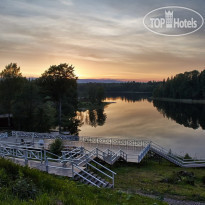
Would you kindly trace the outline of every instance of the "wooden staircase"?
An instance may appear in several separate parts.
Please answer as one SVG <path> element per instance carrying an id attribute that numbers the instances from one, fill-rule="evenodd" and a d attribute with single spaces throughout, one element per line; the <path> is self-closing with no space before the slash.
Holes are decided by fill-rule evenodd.
<path id="1" fill-rule="evenodd" d="M 188 160 L 184 159 L 183 157 L 176 154 L 173 154 L 168 151 L 162 147 L 152 142 L 152 143 L 149 150 L 165 159 L 169 161 L 178 166 L 183 167 L 189 168 L 194 167 L 205 167 L 205 160 L 196 160 L 192 159 Z"/>
<path id="2" fill-rule="evenodd" d="M 106 180 L 99 176 L 95 173 L 89 170 L 85 171 L 82 171 L 78 173 L 78 176 L 77 173 L 74 177 L 74 180 L 78 181 L 85 184 L 93 186 L 96 186 L 100 188 L 113 188 L 113 185 L 110 183 L 106 181 Z"/>

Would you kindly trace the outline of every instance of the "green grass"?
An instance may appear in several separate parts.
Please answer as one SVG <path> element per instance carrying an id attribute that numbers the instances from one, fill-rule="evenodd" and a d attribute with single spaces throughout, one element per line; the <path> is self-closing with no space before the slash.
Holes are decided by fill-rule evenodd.
<path id="1" fill-rule="evenodd" d="M 115 188 L 121 190 L 128 191 L 131 193 L 135 193 L 139 192 L 157 195 L 162 196 L 168 196 L 173 198 L 177 198 L 190 200 L 201 201 L 205 201 L 205 186 L 202 179 L 205 175 L 205 169 L 201 168 L 181 168 L 174 165 L 164 160 L 162 160 L 160 164 L 156 161 L 152 160 L 148 160 L 147 162 L 143 162 L 139 165 L 130 163 L 125 164 L 123 163 L 119 163 L 114 166 L 112 170 L 117 173 L 115 181 L 116 181 Z M 193 172 L 195 176 L 194 180 L 195 184 L 194 186 L 183 182 L 180 182 L 175 184 L 164 182 L 162 181 L 172 176 L 174 172 L 182 171 Z"/>
<path id="2" fill-rule="evenodd" d="M 134 204 L 143 205 L 155 205 L 162 205 L 167 203 L 134 194 L 127 194 L 123 192 L 115 190 L 107 189 L 101 189 L 77 183 L 65 177 L 61 177 L 52 175 L 33 169 L 26 167 L 22 167 L 4 159 L 0 159 L 0 204 L 11 205 L 56 205 L 98 205 L 106 205 L 104 204 L 113 205 L 130 205 Z"/>

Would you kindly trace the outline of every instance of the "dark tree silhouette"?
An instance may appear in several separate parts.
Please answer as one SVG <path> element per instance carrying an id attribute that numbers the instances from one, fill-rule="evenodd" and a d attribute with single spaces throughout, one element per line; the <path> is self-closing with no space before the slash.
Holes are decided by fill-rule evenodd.
<path id="1" fill-rule="evenodd" d="M 154 97 L 163 98 L 187 99 L 205 99 L 205 70 L 200 73 L 199 71 L 195 70 L 194 71 L 177 74 L 175 77 L 169 78 L 165 81 L 165 80 L 153 91 L 153 95 Z"/>
<path id="2" fill-rule="evenodd" d="M 16 63 L 10 63 L 9 65 L 5 66 L 5 68 L 0 74 L 0 96 L 1 102 L 0 100 L 1 107 L 4 112 L 4 113 L 8 114 L 8 125 L 10 128 L 11 124 L 10 120 L 12 111 L 12 105 L 15 104 L 15 100 L 22 87 L 25 80 L 25 78 L 23 78 L 21 73 L 20 71 L 20 67 L 18 67 Z"/>
<path id="3" fill-rule="evenodd" d="M 62 120 L 62 106 L 64 102 L 69 103 L 69 102 L 74 106 L 78 105 L 77 104 L 77 78 L 75 74 L 74 73 L 74 68 L 72 65 L 64 64 L 60 64 L 58 65 L 54 65 L 44 72 L 39 80 L 40 84 L 43 88 L 43 89 L 53 100 L 55 102 L 58 109 L 58 118 L 59 132 L 61 132 Z"/>

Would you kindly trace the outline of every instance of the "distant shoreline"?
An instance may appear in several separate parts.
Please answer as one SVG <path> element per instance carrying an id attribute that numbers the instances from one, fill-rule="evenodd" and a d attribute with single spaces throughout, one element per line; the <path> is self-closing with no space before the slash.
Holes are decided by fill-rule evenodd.
<path id="1" fill-rule="evenodd" d="M 199 100 L 185 99 L 180 99 L 166 98 L 158 98 L 150 97 L 150 99 L 155 100 L 164 101 L 173 102 L 177 102 L 191 104 L 205 104 L 205 100 Z"/>
<path id="2" fill-rule="evenodd" d="M 152 94 L 152 92 L 145 92 L 131 91 L 107 91 L 106 94 L 111 94 L 109 93 L 113 94 L 111 93 L 121 94 L 119 93 L 124 94 L 132 94 L 130 93 L 137 94 Z"/>
<path id="3" fill-rule="evenodd" d="M 100 104 L 89 104 L 91 102 L 88 102 L 88 104 L 85 104 L 80 106 L 77 111 L 81 112 L 82 111 L 91 110 L 100 109 L 104 109 L 104 107 L 110 104 L 115 103 L 117 102 L 103 102 Z"/>

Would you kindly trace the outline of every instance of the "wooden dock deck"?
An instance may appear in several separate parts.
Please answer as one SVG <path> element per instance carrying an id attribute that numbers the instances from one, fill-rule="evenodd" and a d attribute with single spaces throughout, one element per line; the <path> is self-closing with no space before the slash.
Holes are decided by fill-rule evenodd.
<path id="1" fill-rule="evenodd" d="M 72 177 L 76 180 L 99 187 L 114 187 L 114 179 L 115 173 L 107 167 L 95 160 L 95 158 L 100 159 L 109 164 L 112 165 L 119 160 L 123 160 L 127 162 L 138 163 L 142 161 L 149 151 L 181 167 L 205 167 L 205 160 L 187 160 L 176 154 L 171 153 L 159 145 L 153 142 L 144 140 L 132 139 L 101 138 L 83 137 L 79 137 L 79 141 L 67 140 L 63 140 L 65 148 L 62 152 L 62 156 L 58 156 L 48 151 L 49 144 L 53 142 L 54 139 L 44 137 L 44 146 L 39 147 L 39 140 L 43 139 L 38 137 L 34 138 L 32 133 L 24 133 L 18 139 L 15 135 L 19 132 L 14 132 L 15 136 L 9 137 L 7 133 L 0 134 L 0 153 L 1 157 L 9 158 L 14 162 L 23 166 L 27 165 L 31 168 L 33 168 L 53 174 L 63 176 Z M 94 173 L 90 171 L 89 166 L 99 174 L 104 174 L 104 176 L 109 178 L 111 181 L 105 183 L 104 179 L 100 178 Z M 48 136 L 44 134 L 39 136 Z M 106 169 L 106 172 L 101 171 Z"/>
<path id="2" fill-rule="evenodd" d="M 64 143 L 66 144 L 65 145 L 80 147 L 83 147 L 89 151 L 91 151 L 96 148 L 97 148 L 104 152 L 108 149 L 113 152 L 116 153 L 120 150 L 121 150 L 127 154 L 127 162 L 131 162 L 136 163 L 138 162 L 138 157 L 140 153 L 141 153 L 144 148 L 144 146 L 126 146 L 122 145 L 106 144 L 91 143 L 87 142 L 79 141 L 68 141 Z"/>
<path id="3" fill-rule="evenodd" d="M 41 161 L 29 160 L 28 161 L 28 167 L 40 170 L 41 171 L 47 172 L 47 173 L 56 175 L 61 176 L 65 176 L 70 178 L 74 177 L 72 175 L 72 167 L 71 165 L 67 163 L 66 166 L 64 166 L 58 162 L 49 162 L 48 170 L 46 170 L 46 168 L 45 164 L 40 162 Z M 11 157 L 6 157 L 13 162 L 22 166 L 25 166 L 25 160 L 23 159 Z M 74 167 L 74 171 L 78 173 L 80 172 L 80 170 Z M 84 170 L 85 168 L 86 167 L 80 166 L 80 168 Z"/>

